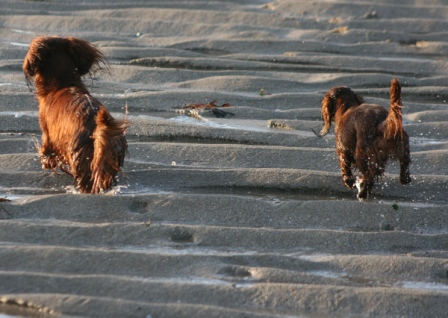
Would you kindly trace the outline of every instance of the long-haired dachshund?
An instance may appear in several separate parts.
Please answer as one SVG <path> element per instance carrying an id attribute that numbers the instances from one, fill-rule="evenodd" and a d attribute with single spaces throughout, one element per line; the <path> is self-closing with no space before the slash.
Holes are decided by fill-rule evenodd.
<path id="1" fill-rule="evenodd" d="M 402 125 L 402 116 L 401 87 L 398 79 L 393 79 L 390 88 L 390 104 L 389 111 L 378 105 L 364 103 L 363 99 L 347 87 L 335 87 L 328 91 L 322 101 L 321 112 L 324 123 L 321 132 L 317 135 L 321 137 L 328 133 L 331 126 L 331 122 L 335 122 L 336 151 L 341 169 L 343 183 L 350 189 L 356 186 L 358 190 L 358 198 L 361 202 L 369 196 L 376 179 L 384 174 L 386 164 L 389 159 L 397 160 L 400 164 L 400 183 L 405 184 L 411 182 L 409 168 L 410 160 L 409 137 Z M 352 174 L 352 167 L 358 169 L 362 175 L 362 179 L 355 180 Z"/>
<path id="2" fill-rule="evenodd" d="M 103 54 L 89 42 L 71 37 L 44 36 L 35 38 L 31 43 L 23 64 L 23 68 L 28 84 L 34 83 L 39 104 L 39 120 L 42 133 L 42 144 L 39 151 L 40 160 L 44 169 L 61 170 L 73 176 L 78 188 L 81 193 L 98 193 L 109 188 L 116 183 L 116 175 L 121 169 L 127 149 L 127 142 L 124 135 L 127 125 L 126 120 L 115 120 L 101 103 L 89 93 L 82 80 L 83 75 L 90 74 L 93 70 L 107 68 L 107 62 Z"/>

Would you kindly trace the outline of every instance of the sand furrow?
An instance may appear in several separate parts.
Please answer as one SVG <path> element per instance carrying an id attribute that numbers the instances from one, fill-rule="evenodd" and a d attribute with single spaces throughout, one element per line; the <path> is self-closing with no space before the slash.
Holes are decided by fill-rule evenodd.
<path id="1" fill-rule="evenodd" d="M 360 314 L 367 312 L 372 315 L 395 315 L 399 313 L 429 315 L 435 317 L 441 316 L 445 313 L 439 309 L 444 307 L 444 292 L 429 291 L 419 295 L 419 302 L 414 302 L 417 293 L 412 290 L 404 291 L 393 288 L 348 288 L 328 286 L 281 284 L 271 284 L 224 286 L 193 284 L 147 283 L 143 281 L 125 279 L 117 282 L 106 278 L 98 277 L 66 277 L 59 275 L 20 274 L 4 276 L 4 281 L 10 283 L 13 279 L 20 280 L 27 280 L 27 287 L 22 292 L 11 286 L 9 293 L 27 293 L 32 294 L 37 288 L 41 294 L 54 294 L 55 290 L 54 286 L 65 286 L 75 285 L 80 291 L 74 295 L 83 298 L 98 297 L 98 288 L 105 290 L 103 297 L 143 302 L 154 302 L 199 304 L 217 306 L 230 303 L 230 308 L 245 308 L 264 311 L 276 310 L 283 314 L 296 315 L 301 312 L 313 312 L 317 311 L 326 314 L 336 312 L 342 315 L 351 312 Z M 129 295 L 115 292 L 119 290 L 131 292 L 135 295 L 132 300 Z M 369 303 L 370 298 L 377 298 L 376 306 L 372 307 Z M 69 290 L 62 287 L 59 292 L 66 295 Z M 402 303 L 410 304 L 404 310 Z M 329 299 L 321 302 L 322 298 Z"/>
<path id="2" fill-rule="evenodd" d="M 441 251 L 446 250 L 447 245 L 446 240 L 447 236 L 445 228 L 441 234 L 419 234 L 395 231 L 392 226 L 386 228 L 382 231 L 372 231 L 368 232 L 318 229 L 276 229 L 263 226 L 250 227 L 244 226 L 237 227 L 212 225 L 162 224 L 157 223 L 152 224 L 149 217 L 146 222 L 142 222 L 136 225 L 119 225 L 96 228 L 97 233 L 85 227 L 37 227 L 42 236 L 37 243 L 46 244 L 53 242 L 65 231 L 71 231 L 60 242 L 76 240 L 82 244 L 86 245 L 95 243 L 107 247 L 112 247 L 116 244 L 138 246 L 151 246 L 159 244 L 180 244 L 178 248 L 191 245 L 219 249 L 247 249 L 253 251 L 272 251 L 280 248 L 282 252 L 289 250 L 295 253 L 299 251 L 306 251 L 316 253 L 367 253 L 373 251 L 384 253 L 409 253 L 424 250 L 432 250 Z M 439 272 L 439 278 L 443 278 L 443 272 Z M 27 239 L 23 238 L 17 238 L 18 241 Z M 14 248 L 10 251 L 14 255 Z M 29 229 L 35 227 L 30 225 Z"/>
<path id="3" fill-rule="evenodd" d="M 275 191 L 268 189 L 263 191 L 259 188 L 218 188 L 212 189 L 200 188 L 195 191 L 191 189 L 181 192 L 164 191 L 153 189 L 153 194 L 110 195 L 94 198 L 88 196 L 50 195 L 34 198 L 28 193 L 17 194 L 18 198 L 11 203 L 2 205 L 17 219 L 18 224 L 22 226 L 34 218 L 38 220 L 54 219 L 59 221 L 100 222 L 162 222 L 217 225 L 236 225 L 233 221 L 237 218 L 239 226 L 265 227 L 281 229 L 286 228 L 325 229 L 361 231 L 408 231 L 414 233 L 443 233 L 447 228 L 443 221 L 447 217 L 444 204 L 383 200 L 366 205 L 349 199 L 345 200 L 316 194 L 312 195 L 293 191 Z M 87 205 L 105 204 L 106 209 L 84 213 L 77 203 Z M 26 219 L 23 224 L 19 219 Z M 64 202 L 60 206 L 57 202 Z"/>

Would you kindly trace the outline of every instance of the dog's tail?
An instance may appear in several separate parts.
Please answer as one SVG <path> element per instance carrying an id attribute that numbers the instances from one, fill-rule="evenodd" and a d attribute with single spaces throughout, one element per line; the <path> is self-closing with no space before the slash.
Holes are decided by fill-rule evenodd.
<path id="1" fill-rule="evenodd" d="M 395 138 L 399 135 L 402 136 L 403 127 L 402 126 L 402 110 L 401 91 L 401 87 L 399 81 L 395 78 L 391 81 L 390 92 L 390 105 L 387 117 L 383 123 L 382 127 L 385 139 L 391 139 Z"/>
<path id="2" fill-rule="evenodd" d="M 124 135 L 128 124 L 127 120 L 116 120 L 108 112 L 105 107 L 101 106 L 95 118 L 96 123 L 96 127 L 92 135 L 93 140 L 94 152 L 91 164 L 91 173 L 92 186 L 91 193 L 98 193 L 111 187 L 116 182 L 115 178 L 118 172 L 120 172 L 124 162 L 124 158 L 127 152 L 127 142 Z"/>

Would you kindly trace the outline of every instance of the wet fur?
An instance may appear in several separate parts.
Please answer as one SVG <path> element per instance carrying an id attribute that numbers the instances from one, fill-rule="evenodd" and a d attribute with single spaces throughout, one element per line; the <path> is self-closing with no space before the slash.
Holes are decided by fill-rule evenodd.
<path id="1" fill-rule="evenodd" d="M 88 74 L 94 70 L 107 67 L 107 61 L 101 52 L 87 41 L 71 37 L 36 37 L 31 43 L 23 65 L 23 70 L 29 85 L 34 84 L 39 105 L 39 121 L 42 132 L 42 145 L 38 149 L 43 169 L 61 170 L 73 176 L 79 191 L 83 193 L 98 193 L 109 188 L 116 183 L 116 175 L 121 169 L 127 149 L 127 143 L 124 135 L 127 125 L 126 121 L 116 120 L 112 117 L 104 105 L 91 95 L 82 81 L 82 76 Z"/>
<path id="2" fill-rule="evenodd" d="M 331 122 L 335 123 L 336 150 L 344 184 L 350 189 L 355 186 L 355 179 L 352 173 L 352 168 L 357 168 L 363 176 L 360 181 L 358 197 L 361 201 L 367 198 L 371 193 L 375 180 L 384 174 L 385 168 L 389 159 L 396 160 L 400 162 L 400 183 L 405 184 L 411 182 L 409 168 L 410 160 L 409 137 L 402 125 L 402 116 L 401 87 L 398 79 L 393 79 L 390 88 L 390 102 L 389 111 L 378 105 L 364 103 L 363 99 L 347 87 L 336 87 L 327 92 L 322 102 L 321 112 L 324 123 L 320 136 L 327 134 L 331 126 Z"/>

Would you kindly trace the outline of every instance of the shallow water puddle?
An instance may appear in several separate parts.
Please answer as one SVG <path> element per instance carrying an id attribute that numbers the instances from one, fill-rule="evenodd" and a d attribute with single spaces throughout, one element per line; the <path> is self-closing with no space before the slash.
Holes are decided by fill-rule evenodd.
<path id="1" fill-rule="evenodd" d="M 12 187 L 14 188 L 4 187 L 0 186 L 0 197 L 6 198 L 10 200 L 15 200 L 25 198 L 29 198 L 33 196 L 40 195 L 47 195 L 60 194 L 69 193 L 68 188 L 64 189 L 49 188 L 31 187 Z"/>
<path id="2" fill-rule="evenodd" d="M 29 47 L 29 44 L 22 43 L 16 42 L 9 42 L 10 45 L 22 47 Z"/>
<path id="3" fill-rule="evenodd" d="M 448 286 L 447 284 L 431 282 L 419 282 L 405 281 L 397 283 L 387 283 L 374 280 L 363 277 L 350 275 L 344 272 L 340 272 L 321 270 L 318 270 L 307 272 L 312 275 L 319 276 L 332 279 L 343 279 L 351 283 L 355 283 L 361 285 L 370 287 L 375 286 L 409 289 L 418 290 L 439 291 L 448 292 Z"/>
<path id="4" fill-rule="evenodd" d="M 128 115 L 127 117 L 132 123 L 132 119 L 146 119 L 155 121 L 164 122 L 167 124 L 174 123 L 181 124 L 185 124 L 199 126 L 214 128 L 227 129 L 231 129 L 235 130 L 238 129 L 242 130 L 261 131 L 270 131 L 261 127 L 250 127 L 244 126 L 234 125 L 235 121 L 232 121 L 232 125 L 220 123 L 215 121 L 211 118 L 206 118 L 201 116 L 197 118 L 190 117 L 186 115 L 177 115 L 173 113 L 165 113 L 163 114 L 157 114 L 160 116 L 154 116 L 143 114 Z"/>
<path id="5" fill-rule="evenodd" d="M 194 276 L 187 276 L 185 277 L 161 277 L 157 278 L 139 277 L 126 277 L 127 280 L 133 280 L 142 282 L 159 283 L 171 283 L 180 284 L 203 285 L 232 285 L 232 283 L 224 280 L 209 278 Z"/>
<path id="6" fill-rule="evenodd" d="M 339 272 L 320 270 L 317 270 L 313 271 L 307 272 L 312 275 L 319 276 L 327 278 L 342 278 L 346 277 L 347 274 L 343 272 Z"/>
<path id="7" fill-rule="evenodd" d="M 290 256 L 296 257 L 300 259 L 312 262 L 321 262 L 326 261 L 330 259 L 333 259 L 339 255 L 337 254 L 318 253 L 315 253 L 311 254 L 303 254 L 305 255 L 299 254 L 287 254 Z"/>
<path id="8" fill-rule="evenodd" d="M 407 201 L 409 202 L 403 201 L 397 201 L 383 200 L 379 200 L 378 203 L 381 204 L 393 206 L 396 206 L 396 210 L 397 209 L 401 206 L 412 207 L 415 209 L 421 208 L 425 208 L 439 206 L 446 205 L 442 203 L 438 204 L 435 202 L 431 203 L 427 202 L 423 202 Z"/>
<path id="9" fill-rule="evenodd" d="M 36 117 L 38 117 L 38 112 L 36 111 L 21 111 L 17 112 L 13 111 L 2 111 L 1 113 L 0 111 L 0 116 L 13 116 L 17 118 L 19 118 L 23 116 Z"/>
<path id="10" fill-rule="evenodd" d="M 167 113 L 157 116 L 146 115 L 144 114 L 129 115 L 128 117 L 131 121 L 133 117 L 134 118 L 140 118 L 159 121 L 173 122 L 175 123 L 202 126 L 213 128 L 229 129 L 236 130 L 250 131 L 261 132 L 272 132 L 273 130 L 268 127 L 265 120 L 249 120 L 227 119 L 218 119 L 211 117 L 206 117 L 202 116 L 194 117 L 172 113 Z M 289 131 L 289 133 L 299 133 L 299 131 Z"/>
<path id="11" fill-rule="evenodd" d="M 447 143 L 447 141 L 443 139 L 441 140 L 437 139 L 420 137 L 415 137 L 415 136 L 411 138 L 410 141 L 411 146 L 431 146 L 445 144 Z"/>
<path id="12" fill-rule="evenodd" d="M 228 125 L 217 123 L 208 119 L 203 117 L 199 118 L 194 118 L 187 116 L 179 116 L 169 119 L 174 122 L 184 123 L 198 125 L 211 127 L 220 128 L 234 129 L 238 129 L 237 127 L 233 127 Z"/>
<path id="13" fill-rule="evenodd" d="M 448 292 L 448 285 L 446 284 L 441 283 L 425 282 L 420 282 L 404 281 L 404 282 L 397 284 L 396 288 L 397 287 L 399 287 L 407 289 L 424 290 L 428 290 L 441 291 Z"/>
<path id="14" fill-rule="evenodd" d="M 253 123 L 251 124 L 244 120 L 244 124 L 239 124 L 237 120 L 228 120 L 228 123 L 224 124 L 216 121 L 214 119 L 201 117 L 199 118 L 194 118 L 187 116 L 179 116 L 169 119 L 174 122 L 190 124 L 209 127 L 213 128 L 217 128 L 248 131 L 263 132 L 272 132 L 272 129 L 264 126 L 265 121 L 261 121 L 262 124 Z M 226 119 L 222 120 L 226 122 Z"/>
<path id="15" fill-rule="evenodd" d="M 30 31 L 23 30 L 19 29 L 10 29 L 10 31 L 14 33 L 25 34 L 34 34 L 34 32 Z"/>
<path id="16" fill-rule="evenodd" d="M 152 246 L 143 247 L 129 246 L 124 246 L 113 248 L 114 251 L 121 251 L 140 254 L 147 254 L 170 255 L 177 255 L 211 256 L 249 256 L 265 254 L 264 255 L 271 253 L 261 253 L 257 251 L 244 250 L 234 249 L 229 249 L 221 250 L 209 248 L 193 246 L 183 246 L 178 248 L 165 246 L 154 245 Z M 276 253 L 272 253 L 273 256 L 278 254 Z"/>
<path id="17" fill-rule="evenodd" d="M 12 195 L 4 193 L 1 193 L 0 191 L 0 198 L 2 198 L 13 201 L 19 199 L 21 199 L 25 197 L 24 195 Z"/>
<path id="18" fill-rule="evenodd" d="M 273 204 L 278 205 L 291 201 L 298 201 L 335 200 L 335 197 L 314 193 L 314 191 L 307 192 L 305 191 L 292 191 L 277 189 L 269 189 L 249 187 L 211 187 L 205 188 L 200 187 L 192 189 L 178 189 L 177 193 L 182 194 L 207 194 L 239 196 L 248 197 L 262 200 Z M 345 200 L 345 197 L 341 197 L 337 200 Z"/>
<path id="19" fill-rule="evenodd" d="M 110 195 L 123 195 L 125 196 L 142 195 L 167 194 L 174 194 L 174 191 L 164 190 L 160 188 L 154 187 L 142 187 L 137 184 L 132 186 L 130 185 L 119 185 L 112 189 L 105 194 Z M 74 187 L 72 191 L 75 191 Z"/>

